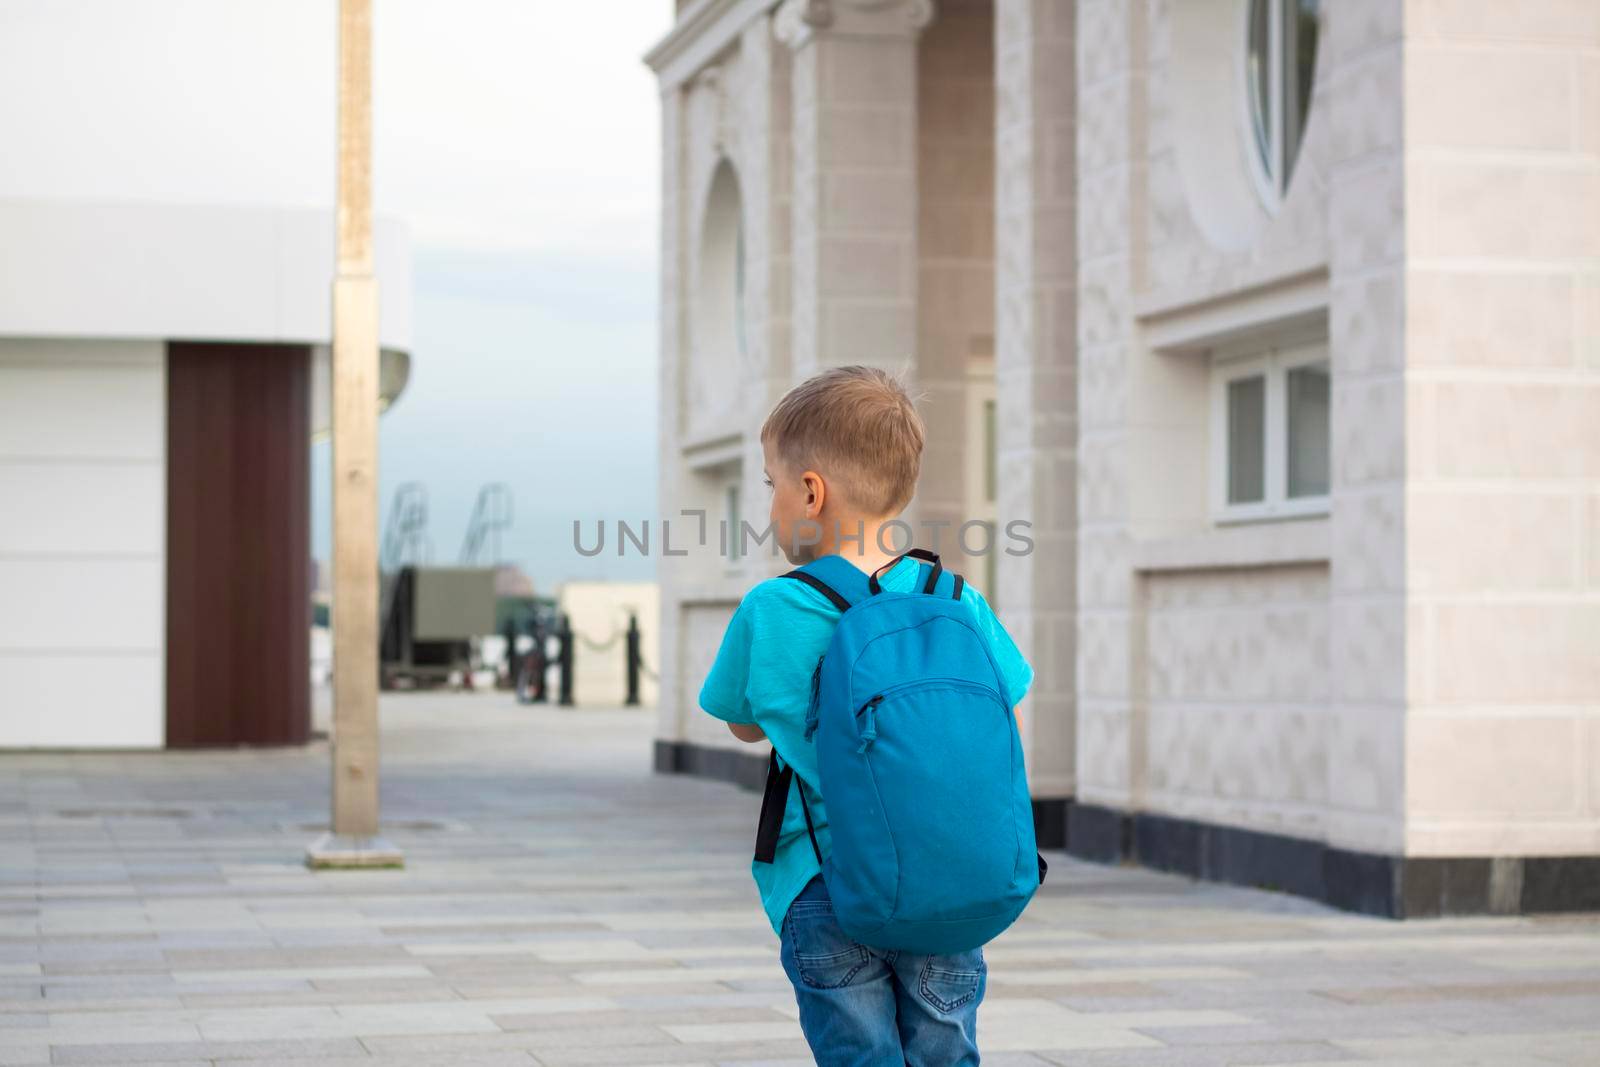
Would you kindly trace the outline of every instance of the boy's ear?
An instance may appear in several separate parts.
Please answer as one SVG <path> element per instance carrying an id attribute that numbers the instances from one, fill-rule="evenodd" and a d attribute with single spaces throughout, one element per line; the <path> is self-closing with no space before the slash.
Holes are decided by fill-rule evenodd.
<path id="1" fill-rule="evenodd" d="M 806 512 L 808 517 L 813 517 L 821 512 L 826 496 L 826 488 L 823 478 L 818 472 L 808 469 L 802 473 L 801 480 L 807 492 L 808 498 Z"/>

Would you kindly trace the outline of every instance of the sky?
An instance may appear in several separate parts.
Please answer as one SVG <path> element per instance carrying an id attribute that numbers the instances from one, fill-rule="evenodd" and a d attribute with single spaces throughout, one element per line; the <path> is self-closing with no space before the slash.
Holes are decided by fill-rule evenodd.
<path id="1" fill-rule="evenodd" d="M 380 423 L 380 491 L 385 518 L 396 486 L 416 480 L 428 488 L 433 563 L 455 563 L 478 488 L 487 482 L 508 482 L 515 497 L 515 524 L 502 541 L 504 556 L 525 566 L 542 592 L 569 578 L 643 578 L 654 573 L 651 559 L 581 556 L 572 549 L 572 520 L 651 518 L 656 503 L 657 275 L 660 98 L 641 55 L 671 27 L 672 0 L 374 0 L 374 193 L 377 212 L 401 217 L 409 228 L 414 260 L 412 374 L 407 390 Z M 331 206 L 334 188 L 336 0 L 0 0 L 0 138 L 0 196 Z M 313 446 L 313 555 L 326 559 L 329 550 L 328 447 Z"/>

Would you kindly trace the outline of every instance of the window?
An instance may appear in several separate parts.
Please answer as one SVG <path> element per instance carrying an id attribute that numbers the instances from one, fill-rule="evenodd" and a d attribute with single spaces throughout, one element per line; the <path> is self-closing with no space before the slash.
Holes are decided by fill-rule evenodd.
<path id="1" fill-rule="evenodd" d="M 738 562 L 742 557 L 742 550 L 740 496 L 740 485 L 735 481 L 724 488 L 724 519 L 727 535 L 726 556 L 731 561 Z"/>
<path id="2" fill-rule="evenodd" d="M 746 266 L 744 233 L 741 216 L 736 219 L 735 272 L 734 315 L 737 352 L 741 358 L 747 353 L 746 318 L 745 314 Z"/>
<path id="3" fill-rule="evenodd" d="M 1219 522 L 1278 518 L 1327 512 L 1330 477 L 1330 377 L 1325 345 L 1318 343 L 1262 351 L 1259 347 L 1247 352 L 1216 353 L 1213 357 L 1214 512 Z"/>
<path id="4" fill-rule="evenodd" d="M 691 441 L 721 437 L 737 430 L 743 417 L 738 409 L 738 390 L 728 383 L 740 381 L 747 338 L 745 315 L 746 270 L 740 186 L 732 165 L 723 160 L 713 172 L 700 225 L 698 256 L 686 265 L 692 272 L 687 288 L 687 350 L 681 376 L 681 415 L 684 438 Z"/>
<path id="5" fill-rule="evenodd" d="M 942 552 L 958 557 L 966 552 L 982 558 L 968 558 L 963 568 L 968 578 L 994 603 L 998 555 L 1003 550 L 998 539 L 998 435 L 997 384 L 992 356 L 975 356 L 968 359 L 965 407 L 965 427 L 963 513 L 953 526 L 939 532 Z M 983 527 L 973 526 L 962 529 L 967 522 L 983 523 Z"/>
<path id="6" fill-rule="evenodd" d="M 983 400 L 984 466 L 984 502 L 991 504 L 997 502 L 997 401 L 991 398 Z"/>
<path id="7" fill-rule="evenodd" d="M 1262 177 L 1274 203 L 1285 195 L 1305 130 L 1312 93 L 1318 34 L 1319 0 L 1250 0 L 1248 8 L 1246 77 L 1250 124 Z"/>

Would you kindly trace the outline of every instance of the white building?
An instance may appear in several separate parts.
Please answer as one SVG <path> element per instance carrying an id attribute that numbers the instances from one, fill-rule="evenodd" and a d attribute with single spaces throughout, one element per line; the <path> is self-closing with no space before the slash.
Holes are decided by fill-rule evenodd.
<path id="1" fill-rule="evenodd" d="M 332 8 L 274 5 L 50 4 L 6 4 L 0 18 L 0 94 L 15 105 L 0 110 L 0 569 L 0 748 L 152 748 L 235 743 L 303 743 L 309 735 L 310 441 L 325 416 L 334 248 L 333 196 L 335 20 Z M 404 228 L 380 220 L 376 237 L 386 392 L 391 399 L 405 383 L 410 343 L 410 256 Z M 318 84 L 325 106 L 300 107 L 307 94 L 284 89 Z"/>
<path id="2" fill-rule="evenodd" d="M 331 211 L 0 199 L 0 551 L 0 747 L 153 748 L 236 743 L 304 743 L 310 729 L 310 443 L 327 390 L 333 224 Z M 378 253 L 389 398 L 403 386 L 409 356 L 409 258 L 403 229 L 379 226 Z"/>
<path id="3" fill-rule="evenodd" d="M 691 0 L 647 60 L 660 77 L 663 112 L 661 476 L 665 509 L 764 519 L 759 423 L 785 390 L 826 364 L 911 365 L 931 431 L 913 522 L 949 522 L 941 547 L 990 597 L 1038 671 L 1023 714 L 1040 839 L 1078 854 L 1287 889 L 1355 909 L 1396 916 L 1600 906 L 1600 13 L 1589 1 L 1270 0 Z M 783 561 L 700 552 L 662 565 L 664 654 L 658 765 L 759 782 L 761 761 L 695 708 L 695 693 L 738 596 Z M 966 519 L 1031 523 L 1032 553 L 958 556 L 951 532 Z"/>

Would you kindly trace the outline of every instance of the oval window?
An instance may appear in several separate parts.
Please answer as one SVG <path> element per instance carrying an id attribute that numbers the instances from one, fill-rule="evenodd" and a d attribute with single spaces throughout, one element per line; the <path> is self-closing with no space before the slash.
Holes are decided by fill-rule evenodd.
<path id="1" fill-rule="evenodd" d="M 1312 96 L 1318 35 L 1319 0 L 1249 0 L 1247 27 L 1247 84 L 1253 138 L 1263 176 L 1274 200 L 1284 197 L 1304 135 Z"/>

